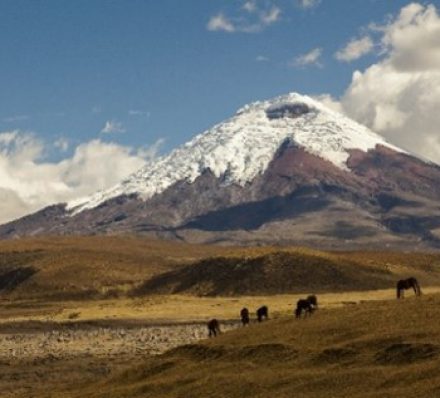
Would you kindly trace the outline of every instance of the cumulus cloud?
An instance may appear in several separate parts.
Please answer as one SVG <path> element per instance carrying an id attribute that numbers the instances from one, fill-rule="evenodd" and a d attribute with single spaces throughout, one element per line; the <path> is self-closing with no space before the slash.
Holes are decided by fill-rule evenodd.
<path id="1" fill-rule="evenodd" d="M 49 146 L 32 134 L 18 130 L 0 133 L 0 198 L 2 205 L 0 209 L 0 222 L 3 223 L 37 210 L 50 204 L 71 201 L 85 196 L 102 189 L 106 189 L 114 185 L 156 157 L 162 141 L 160 140 L 150 147 L 141 148 L 137 150 L 114 143 L 110 143 L 97 139 L 78 145 L 75 149 L 72 156 L 57 162 L 46 161 L 44 155 Z"/>
<path id="2" fill-rule="evenodd" d="M 110 121 L 106 121 L 104 126 L 101 131 L 101 133 L 107 134 L 114 133 L 123 133 L 126 131 L 122 124 L 122 123 L 112 120 L 108 120 Z"/>
<path id="3" fill-rule="evenodd" d="M 335 53 L 335 58 L 341 61 L 350 62 L 355 60 L 369 53 L 373 50 L 374 46 L 372 39 L 368 36 L 365 36 L 359 39 L 353 39 L 349 41 L 345 47 Z"/>
<path id="4" fill-rule="evenodd" d="M 304 54 L 298 56 L 293 59 L 289 64 L 290 66 L 301 67 L 312 65 L 314 65 L 320 67 L 323 65 L 320 62 L 320 58 L 322 54 L 322 49 L 320 48 L 316 48 Z"/>
<path id="5" fill-rule="evenodd" d="M 282 12 L 278 6 L 269 3 L 261 4 L 254 0 L 250 0 L 245 2 L 237 11 L 235 16 L 231 17 L 226 15 L 222 12 L 220 12 L 210 18 L 206 26 L 209 31 L 221 31 L 229 33 L 234 33 L 238 32 L 247 33 L 257 33 L 274 24 L 280 20 Z"/>
<path id="6" fill-rule="evenodd" d="M 398 15 L 391 19 L 385 25 L 373 27 L 381 35 L 382 59 L 363 71 L 355 71 L 350 85 L 340 100 L 340 104 L 345 113 L 381 134 L 391 142 L 423 157 L 440 163 L 440 16 L 435 6 L 412 3 L 401 9 Z"/>

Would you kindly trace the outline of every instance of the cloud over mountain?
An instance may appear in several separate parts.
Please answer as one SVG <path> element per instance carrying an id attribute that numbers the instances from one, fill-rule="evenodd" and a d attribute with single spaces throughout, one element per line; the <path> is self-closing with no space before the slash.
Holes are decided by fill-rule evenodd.
<path id="1" fill-rule="evenodd" d="M 136 150 L 113 143 L 95 139 L 81 144 L 76 147 L 72 155 L 57 162 L 51 162 L 45 159 L 45 155 L 49 148 L 48 144 L 37 138 L 34 134 L 16 130 L 0 133 L 0 198 L 2 202 L 0 209 L 0 222 L 5 222 L 41 208 L 48 204 L 68 201 L 94 192 L 98 189 L 107 189 L 141 167 L 149 160 L 155 157 L 160 142 L 148 148 L 143 148 Z M 54 147 L 58 146 L 56 141 Z"/>
<path id="2" fill-rule="evenodd" d="M 379 42 L 382 49 L 382 58 L 362 71 L 357 70 L 353 74 L 352 81 L 337 105 L 349 116 L 373 129 L 392 142 L 421 156 L 440 163 L 440 114 L 438 110 L 440 106 L 440 16 L 435 6 L 412 3 L 400 10 L 399 14 L 383 25 L 372 25 L 369 29 L 379 35 Z"/>

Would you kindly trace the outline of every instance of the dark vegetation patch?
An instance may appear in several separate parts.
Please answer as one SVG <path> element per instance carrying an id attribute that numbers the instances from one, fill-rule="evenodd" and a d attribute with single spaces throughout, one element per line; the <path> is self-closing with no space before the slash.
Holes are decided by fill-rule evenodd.
<path id="1" fill-rule="evenodd" d="M 378 352 L 375 357 L 376 361 L 377 362 L 384 365 L 397 365 L 432 359 L 438 355 L 439 351 L 439 347 L 435 345 L 426 343 L 418 343 L 414 344 L 406 343 L 400 343 L 398 344 L 393 344 Z"/>
<path id="2" fill-rule="evenodd" d="M 189 344 L 181 346 L 169 351 L 170 356 L 177 356 L 186 358 L 192 360 L 196 361 L 213 360 L 223 357 L 227 354 L 227 350 L 224 347 L 220 346 L 213 347 L 205 345 L 199 344 Z"/>
<path id="3" fill-rule="evenodd" d="M 245 346 L 240 348 L 236 348 L 228 355 L 231 359 L 238 360 L 263 361 L 282 361 L 294 359 L 298 356 L 299 351 L 292 347 L 291 346 L 279 343 L 268 343 L 264 344 L 261 344 Z"/>
<path id="4" fill-rule="evenodd" d="M 32 267 L 19 267 L 2 273 L 0 276 L 0 292 L 5 291 L 11 291 L 13 290 L 28 279 L 38 271 Z"/>
<path id="5" fill-rule="evenodd" d="M 316 364 L 330 364 L 345 363 L 353 361 L 359 354 L 359 352 L 350 348 L 341 347 L 343 348 L 329 348 L 325 349 L 312 361 Z"/>
<path id="6" fill-rule="evenodd" d="M 355 262 L 340 258 L 335 259 L 306 254 L 290 252 L 275 252 L 255 257 L 221 257 L 205 259 L 176 270 L 152 278 L 133 291 L 133 295 L 139 295 L 157 293 L 161 294 L 186 293 L 211 296 L 216 295 L 241 295 L 250 294 L 254 295 L 343 290 L 365 290 L 389 287 L 391 278 L 389 271 L 375 268 L 367 267 Z"/>
<path id="7" fill-rule="evenodd" d="M 414 201 L 410 201 L 400 197 L 386 193 L 379 193 L 375 198 L 378 204 L 385 212 L 389 211 L 398 206 L 413 207 L 419 207 L 422 205 L 419 203 Z"/>
<path id="8" fill-rule="evenodd" d="M 42 257 L 43 251 L 39 250 L 21 251 L 15 251 L 0 253 L 0 292 L 9 292 L 17 288 L 21 284 L 33 276 L 38 270 L 30 264 Z"/>
<path id="9" fill-rule="evenodd" d="M 316 234 L 320 236 L 332 237 L 336 237 L 342 239 L 357 239 L 363 237 L 369 237 L 373 236 L 377 234 L 377 230 L 374 228 L 366 226 L 361 226 L 343 221 L 339 221 L 335 223 L 333 228 L 327 230 L 321 231 L 313 231 L 313 234 Z"/>

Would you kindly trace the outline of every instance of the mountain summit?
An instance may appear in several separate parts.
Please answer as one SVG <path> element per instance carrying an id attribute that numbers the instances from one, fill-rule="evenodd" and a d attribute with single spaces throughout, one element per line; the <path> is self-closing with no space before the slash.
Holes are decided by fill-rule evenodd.
<path id="1" fill-rule="evenodd" d="M 357 149 L 367 151 L 381 145 L 397 151 L 401 150 L 385 142 L 384 139 L 365 127 L 344 116 L 333 111 L 307 96 L 293 93 L 266 101 L 249 104 L 238 110 L 234 116 L 199 135 L 186 144 L 154 162 L 147 165 L 110 190 L 98 193 L 88 198 L 74 201 L 68 204 L 68 208 L 73 210 L 75 214 L 84 210 L 92 208 L 113 197 L 135 193 L 140 195 L 145 200 L 161 193 L 174 184 L 184 180 L 192 183 L 209 169 L 217 178 L 223 178 L 225 182 L 242 186 L 253 181 L 255 177 L 265 172 L 281 145 L 287 142 L 293 143 L 310 153 L 328 161 L 339 168 L 347 170 L 346 162 L 350 155 L 350 150 Z"/>
<path id="2" fill-rule="evenodd" d="M 411 244 L 421 247 L 437 247 L 439 243 L 440 219 L 438 215 L 440 194 L 440 167 L 423 161 L 392 145 L 367 128 L 346 117 L 331 110 L 312 98 L 293 93 L 266 101 L 252 103 L 240 109 L 229 119 L 213 127 L 172 152 L 146 165 L 113 188 L 67 204 L 54 205 L 33 214 L 0 227 L 0 237 L 49 234 L 141 233 L 196 242 L 253 244 L 258 243 L 294 243 L 339 248 L 382 246 L 392 247 Z"/>

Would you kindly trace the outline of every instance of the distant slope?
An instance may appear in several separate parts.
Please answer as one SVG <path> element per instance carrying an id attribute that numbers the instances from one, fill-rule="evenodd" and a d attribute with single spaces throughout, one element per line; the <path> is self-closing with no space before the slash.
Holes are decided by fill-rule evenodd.
<path id="1" fill-rule="evenodd" d="M 319 291 L 370 289 L 393 286 L 397 278 L 410 275 L 418 277 L 423 284 L 440 285 L 440 255 L 425 253 L 361 252 L 338 253 L 291 247 L 283 248 L 267 246 L 249 247 L 194 245 L 172 241 L 150 239 L 131 236 L 91 236 L 87 237 L 60 237 L 34 238 L 0 241 L 0 298 L 14 299 L 27 298 L 54 299 L 85 299 L 124 296 L 134 292 L 141 295 L 148 294 L 181 292 L 206 295 L 267 294 L 288 292 Z"/>
<path id="2" fill-rule="evenodd" d="M 118 397 L 145 398 L 185 397 L 236 398 L 248 397 L 262 398 L 273 397 L 330 398 L 339 397 L 362 398 L 413 396 L 438 397 L 440 389 L 440 323 L 432 320 L 440 319 L 440 296 L 416 298 L 384 302 L 369 302 L 333 310 L 319 310 L 308 320 L 296 320 L 289 316 L 227 333 L 215 339 L 174 349 L 158 357 L 146 358 L 143 364 L 124 371 L 118 376 L 113 376 L 106 381 L 67 391 L 61 396 L 79 398 L 114 398 Z"/>
<path id="3" fill-rule="evenodd" d="M 0 298 L 87 299 L 123 294 L 145 280 L 153 276 L 170 270 L 192 261 L 221 253 L 226 256 L 229 252 L 234 252 L 234 248 L 226 248 L 194 245 L 128 236 L 124 237 L 94 236 L 96 237 L 55 237 L 12 240 L 0 242 Z"/>
<path id="4" fill-rule="evenodd" d="M 355 261 L 317 252 L 315 254 L 309 253 L 278 251 L 254 257 L 221 257 L 204 259 L 191 265 L 153 277 L 136 290 L 136 294 L 157 293 L 187 293 L 201 295 L 255 295 L 297 293 L 311 291 L 315 292 L 349 290 L 368 290 L 389 287 L 393 285 L 395 277 L 390 271 L 377 267 L 369 267 Z"/>

